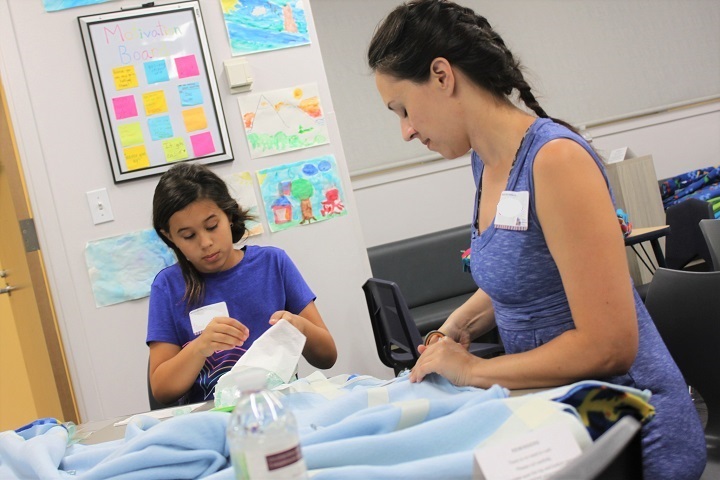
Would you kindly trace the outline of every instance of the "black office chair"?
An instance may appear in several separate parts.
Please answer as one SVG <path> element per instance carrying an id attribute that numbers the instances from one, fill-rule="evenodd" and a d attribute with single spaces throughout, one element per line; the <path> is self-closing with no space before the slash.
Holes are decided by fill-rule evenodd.
<path id="1" fill-rule="evenodd" d="M 642 426 L 639 421 L 630 416 L 624 416 L 603 434 L 578 457 L 572 460 L 559 471 L 550 476 L 550 480 L 592 480 L 596 479 L 633 480 L 642 479 L 643 475 L 640 431 Z"/>
<path id="2" fill-rule="evenodd" d="M 714 272 L 715 271 L 720 271 L 720 219 L 702 219 L 699 223 L 700 228 L 706 241 L 707 246 L 709 250 Z"/>
<path id="3" fill-rule="evenodd" d="M 412 368 L 419 357 L 417 346 L 423 343 L 422 338 L 399 288 L 395 282 L 370 277 L 362 287 L 365 295 L 372 326 L 377 351 L 381 362 L 394 370 L 396 375 L 405 369 Z M 503 347 L 497 344 L 489 343 L 472 343 L 469 350 L 474 355 L 487 358 L 503 353 Z"/>
<path id="4" fill-rule="evenodd" d="M 701 220 L 714 218 L 712 207 L 708 202 L 694 198 L 690 198 L 666 209 L 666 222 L 671 228 L 670 232 L 666 238 L 665 251 L 666 268 L 679 270 L 686 269 L 691 262 L 702 259 L 706 262 L 695 269 L 700 269 L 708 272 L 711 261 L 709 250 L 699 226 Z"/>
<path id="5" fill-rule="evenodd" d="M 720 461 L 720 350 L 719 346 L 720 336 L 720 271 L 708 272 L 698 272 L 658 268 L 650 285 L 645 304 L 666 345 L 688 384 L 698 391 L 707 406 L 708 416 L 705 432 L 709 460 Z"/>

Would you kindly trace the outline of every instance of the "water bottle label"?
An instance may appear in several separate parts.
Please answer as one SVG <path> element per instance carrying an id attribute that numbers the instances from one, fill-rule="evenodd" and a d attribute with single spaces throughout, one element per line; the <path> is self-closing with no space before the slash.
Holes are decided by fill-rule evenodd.
<path id="1" fill-rule="evenodd" d="M 296 444 L 295 446 L 288 449 L 267 454 L 258 449 L 245 449 L 234 459 L 236 479 L 257 479 L 270 480 L 275 479 L 292 480 L 307 479 L 307 468 L 301 452 L 300 446 Z"/>
<path id="2" fill-rule="evenodd" d="M 285 451 L 269 455 L 266 458 L 268 471 L 271 471 L 279 469 L 298 462 L 302 460 L 302 454 L 299 445 Z"/>

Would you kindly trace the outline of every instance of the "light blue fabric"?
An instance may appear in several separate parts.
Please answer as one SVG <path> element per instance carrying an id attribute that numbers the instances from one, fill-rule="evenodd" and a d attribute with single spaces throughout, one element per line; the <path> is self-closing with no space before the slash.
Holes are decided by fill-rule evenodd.
<path id="1" fill-rule="evenodd" d="M 355 382 L 351 380 L 338 387 L 342 394 L 332 399 L 317 393 L 290 393 L 282 399 L 294 412 L 299 425 L 303 453 L 312 479 L 424 478 L 471 479 L 473 466 L 472 450 L 510 420 L 513 425 L 525 421 L 513 411 L 507 390 L 498 386 L 485 390 L 468 387 L 456 387 L 434 373 L 420 383 L 410 383 L 406 376 L 387 382 L 371 378 Z M 200 412 L 170 418 L 162 422 L 148 416 L 139 416 L 128 424 L 125 439 L 93 445 L 73 445 L 67 448 L 68 432 L 59 425 L 25 438 L 13 431 L 0 433 L 0 478 L 87 479 L 120 478 L 124 479 L 195 478 L 205 477 L 216 480 L 234 479 L 226 437 L 226 426 L 231 414 L 221 412 Z M 567 388 L 544 393 L 538 400 L 552 405 L 552 410 L 585 434 L 573 407 L 546 399 L 567 394 Z M 637 392 L 644 399 L 649 393 Z M 598 382 L 584 382 L 591 386 Z"/>

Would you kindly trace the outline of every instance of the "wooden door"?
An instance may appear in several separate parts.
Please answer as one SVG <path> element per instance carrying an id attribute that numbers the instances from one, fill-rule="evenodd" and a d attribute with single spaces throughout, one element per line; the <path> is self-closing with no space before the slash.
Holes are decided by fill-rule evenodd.
<path id="1" fill-rule="evenodd" d="M 0 81 L 0 292 L 0 337 L 0 431 L 12 429 L 41 417 L 53 417 L 63 421 L 79 422 L 80 420 L 45 273 L 42 256 L 35 236 L 31 209 L 28 201 L 3 87 Z"/>

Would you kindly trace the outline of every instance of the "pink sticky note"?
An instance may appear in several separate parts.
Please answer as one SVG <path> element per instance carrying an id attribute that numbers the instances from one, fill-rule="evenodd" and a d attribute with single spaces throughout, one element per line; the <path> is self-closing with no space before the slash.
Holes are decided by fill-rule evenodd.
<path id="1" fill-rule="evenodd" d="M 199 71 L 195 55 L 189 55 L 187 56 L 175 58 L 175 62 L 179 78 L 183 78 L 195 76 L 199 76 Z"/>
<path id="2" fill-rule="evenodd" d="M 215 152 L 214 143 L 210 132 L 206 132 L 199 134 L 195 135 L 191 135 L 190 138 L 194 154 L 197 157 L 201 157 Z"/>
<path id="3" fill-rule="evenodd" d="M 127 95 L 129 96 L 117 97 L 112 99 L 113 105 L 115 111 L 115 115 L 117 120 L 134 117 L 138 115 L 136 103 L 133 95 Z"/>

